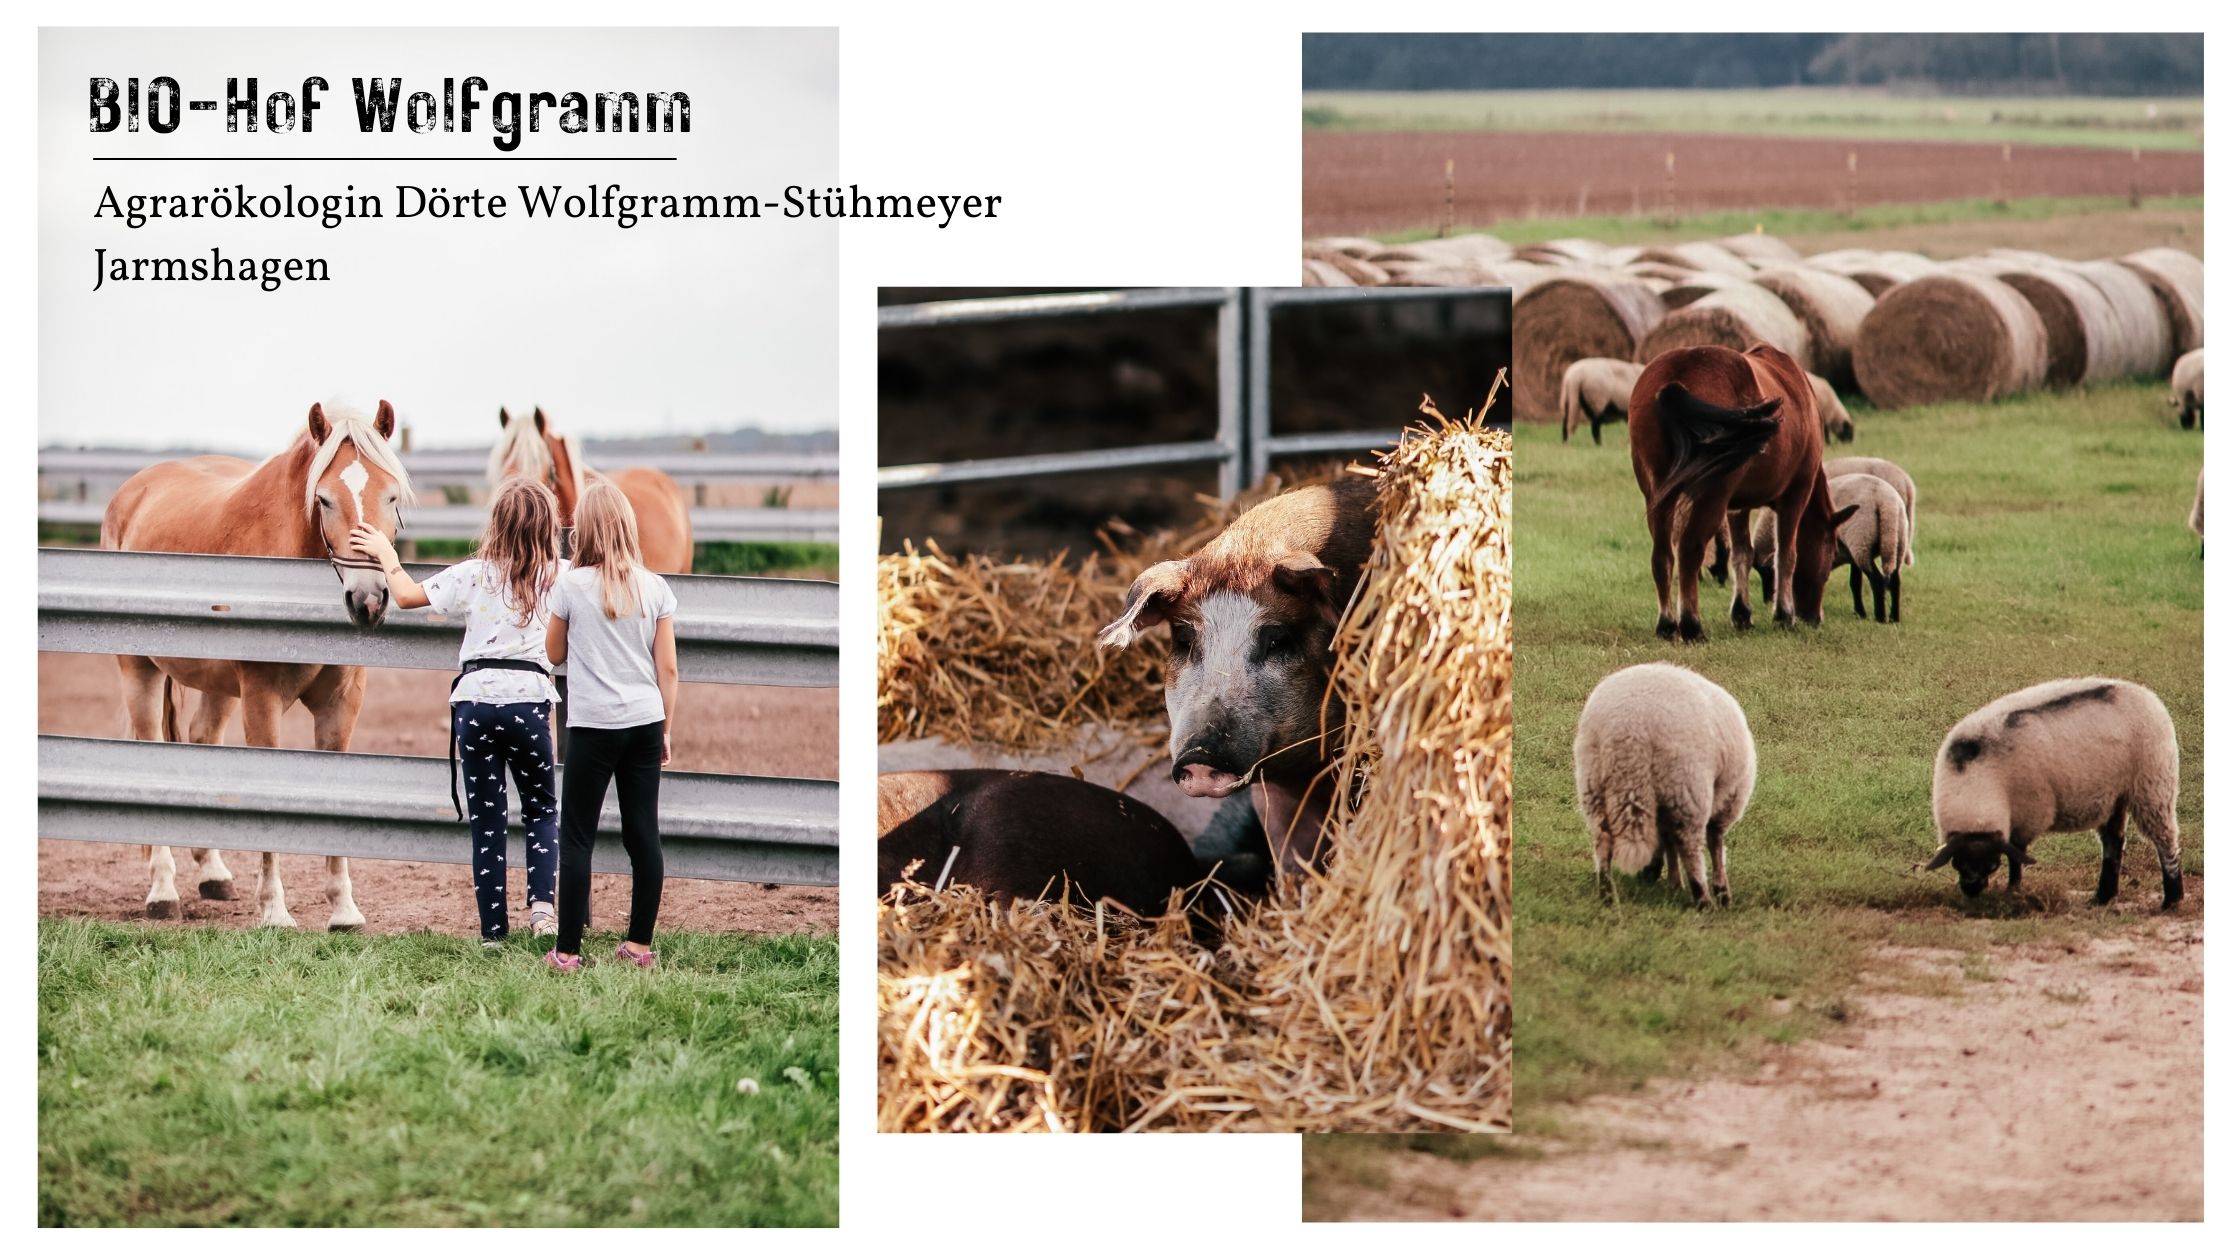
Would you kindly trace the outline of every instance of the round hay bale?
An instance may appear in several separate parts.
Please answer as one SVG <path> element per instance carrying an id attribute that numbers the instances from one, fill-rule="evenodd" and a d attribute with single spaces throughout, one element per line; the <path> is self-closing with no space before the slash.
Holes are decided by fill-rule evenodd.
<path id="1" fill-rule="evenodd" d="M 1359 287 L 1356 282 L 1339 267 L 1317 258 L 1307 257 L 1303 259 L 1302 287 Z"/>
<path id="2" fill-rule="evenodd" d="M 1389 283 L 1391 276 L 1383 267 L 1317 242 L 1308 242 L 1304 248 L 1304 258 L 1331 266 L 1344 274 L 1353 284 L 1365 287 L 1376 287 Z"/>
<path id="3" fill-rule="evenodd" d="M 1639 277 L 1605 271 L 1569 271 L 1552 275 L 1515 296 L 1513 310 L 1512 359 L 1515 383 L 1514 412 L 1516 419 L 1550 423 L 1558 418 L 1562 373 L 1573 361 L 1592 357 L 1631 359 L 1642 337 L 1664 317 L 1665 309 L 1656 292 Z"/>
<path id="4" fill-rule="evenodd" d="M 2047 334 L 2047 383 L 2063 386 L 2114 379 L 2127 374 L 2118 358 L 2126 352 L 2122 344 L 2126 335 L 2114 307 L 2099 288 L 2079 273 L 2056 266 L 2014 266 L 1998 273 L 1998 279 L 2015 290 L 2037 311 Z"/>
<path id="5" fill-rule="evenodd" d="M 1637 261 L 1666 263 L 1692 271 L 1715 271 L 1746 278 L 1755 270 L 1749 264 L 1721 245 L 1706 240 L 1673 245 L 1645 248 Z"/>
<path id="6" fill-rule="evenodd" d="M 1906 282 L 1885 293 L 1862 322 L 1852 358 L 1861 389 L 1881 409 L 1948 401 L 1986 401 L 2043 384 L 2046 370 L 2046 331 L 2035 310 L 2017 291 L 1991 277 L 1963 271 L 1949 271 Z"/>
<path id="7" fill-rule="evenodd" d="M 1792 264 L 1802 261 L 1800 253 L 1781 238 L 1760 232 L 1733 235 L 1719 240 L 1717 244 L 1737 257 L 1760 266 Z"/>
<path id="8" fill-rule="evenodd" d="M 1451 263 L 1481 265 L 1504 261 L 1515 253 L 1505 242 L 1486 234 L 1472 234 L 1458 237 L 1429 239 L 1396 246 L 1387 246 L 1368 256 L 1367 261 L 1383 264 L 1398 262 L 1431 263 Z"/>
<path id="9" fill-rule="evenodd" d="M 1386 245 L 1382 242 L 1367 237 L 1328 237 L 1308 240 L 1307 245 L 1340 251 L 1353 257 L 1365 260 L 1372 255 L 1385 249 Z"/>
<path id="10" fill-rule="evenodd" d="M 1784 302 L 1769 291 L 1748 283 L 1718 289 L 1697 301 L 1671 313 L 1640 342 L 1634 361 L 1647 364 L 1664 352 L 1686 346 L 1719 345 L 1741 351 L 1759 343 L 1770 344 L 1803 364 L 1809 351 L 1806 329 Z"/>
<path id="11" fill-rule="evenodd" d="M 1895 251 L 1843 250 L 1814 256 L 1805 260 L 1808 265 L 1847 276 L 1875 297 L 1900 284 L 1936 272 L 1937 264 L 1924 256 Z"/>
<path id="12" fill-rule="evenodd" d="M 2176 357 L 2168 315 L 2150 284 L 2135 271 L 2114 261 L 2099 260 L 2070 264 L 2066 269 L 2094 284 L 2112 308 L 2120 335 L 2109 354 L 2117 377 L 2164 375 Z"/>
<path id="13" fill-rule="evenodd" d="M 1691 304 L 1717 290 L 1751 283 L 1745 280 L 1722 273 L 1712 272 L 1690 272 L 1666 283 L 1660 293 L 1667 310 L 1675 310 Z"/>
<path id="14" fill-rule="evenodd" d="M 2181 250 L 2165 247 L 2155 247 L 2125 256 L 2117 261 L 2141 276 L 2153 289 L 2166 313 L 2173 340 L 2173 354 L 2179 354 L 2203 346 L 2203 313 L 2205 305 L 2205 271 L 2200 259 Z"/>
<path id="15" fill-rule="evenodd" d="M 1626 267 L 1638 259 L 1643 251 L 1643 246 L 1616 246 L 1607 250 L 1601 261 L 1602 266 L 1615 269 Z"/>
<path id="16" fill-rule="evenodd" d="M 1856 384 L 1852 363 L 1852 349 L 1859 325 L 1876 301 L 1873 295 L 1851 278 L 1837 273 L 1799 266 L 1770 267 L 1756 274 L 1753 282 L 1778 296 L 1804 324 L 1809 343 L 1808 370 L 1828 379 L 1839 391 L 1854 391 Z"/>
<path id="17" fill-rule="evenodd" d="M 1562 266 L 1603 266 L 1608 249 L 1599 242 L 1581 238 L 1562 238 L 1517 247 L 1514 256 L 1520 260 Z"/>

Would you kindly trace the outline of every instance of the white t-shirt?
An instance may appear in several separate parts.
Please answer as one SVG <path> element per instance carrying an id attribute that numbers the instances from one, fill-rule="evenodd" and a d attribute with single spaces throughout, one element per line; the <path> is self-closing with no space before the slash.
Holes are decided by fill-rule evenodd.
<path id="1" fill-rule="evenodd" d="M 635 613 L 609 620 L 601 600 L 599 570 L 573 567 L 556 582 L 551 593 L 551 612 L 567 622 L 568 725 L 596 729 L 624 729 L 664 720 L 666 716 L 655 674 L 653 651 L 657 621 L 674 615 L 677 601 L 663 577 L 642 568 L 637 572 L 639 603 Z"/>
<path id="2" fill-rule="evenodd" d="M 466 619 L 459 662 L 480 658 L 520 659 L 537 665 L 549 672 L 552 668 L 545 649 L 550 597 L 530 614 L 527 625 L 520 624 L 520 611 L 512 606 L 502 573 L 477 557 L 446 568 L 421 585 L 435 611 Z M 500 704 L 558 701 L 558 694 L 549 676 L 517 670 L 483 669 L 468 674 L 455 685 L 450 700 Z M 564 575 L 567 561 L 558 562 Z"/>

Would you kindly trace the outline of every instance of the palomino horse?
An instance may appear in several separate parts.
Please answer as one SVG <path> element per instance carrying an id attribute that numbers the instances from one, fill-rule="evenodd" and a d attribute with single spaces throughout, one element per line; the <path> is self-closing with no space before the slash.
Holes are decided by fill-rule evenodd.
<path id="1" fill-rule="evenodd" d="M 661 470 L 638 466 L 601 474 L 587 465 L 574 438 L 556 434 L 540 406 L 526 420 L 513 417 L 501 406 L 501 435 L 489 458 L 488 479 L 493 487 L 508 476 L 524 476 L 543 481 L 556 493 L 562 527 L 573 527 L 576 502 L 586 478 L 605 477 L 622 490 L 636 517 L 643 560 L 650 570 L 667 573 L 691 573 L 694 552 L 691 522 L 683 489 Z"/>
<path id="2" fill-rule="evenodd" d="M 359 626 L 378 625 L 385 617 L 389 593 L 379 565 L 348 546 L 349 532 L 362 520 L 393 537 L 411 491 L 405 471 L 387 443 L 395 424 L 393 408 L 383 400 L 374 418 L 313 404 L 304 430 L 287 450 L 257 465 L 228 456 L 204 456 L 157 464 L 128 479 L 107 504 L 100 546 L 119 550 L 328 559 L 334 564 L 349 620 Z M 300 701 L 313 716 L 318 749 L 346 752 L 365 696 L 365 667 L 119 656 L 130 734 L 135 740 L 180 739 L 176 685 L 200 692 L 188 739 L 215 745 L 238 707 L 249 746 L 277 747 L 282 713 Z M 171 848 L 156 845 L 149 850 L 152 884 L 145 903 L 150 918 L 174 918 L 181 912 Z M 354 901 L 347 859 L 329 856 L 325 891 L 330 904 L 329 931 L 348 931 L 365 920 Z M 275 855 L 264 853 L 257 896 L 264 926 L 293 927 Z M 232 897 L 232 876 L 218 851 L 196 849 L 202 897 L 220 901 Z"/>
<path id="3" fill-rule="evenodd" d="M 1645 501 L 1652 542 L 1652 572 L 1659 600 L 1658 636 L 1696 642 L 1706 638 L 1698 612 L 1699 562 L 1725 525 L 1733 538 L 1749 539 L 1749 511 L 1769 506 L 1777 515 L 1773 604 L 1777 624 L 1820 623 L 1825 585 L 1833 565 L 1835 527 L 1846 514 L 1833 510 L 1822 465 L 1823 435 L 1812 390 L 1801 368 L 1784 352 L 1760 343 L 1741 353 L 1719 346 L 1683 347 L 1660 355 L 1646 367 L 1629 400 L 1629 433 L 1633 465 Z M 1737 629 L 1749 629 L 1748 570 L 1739 566 L 1746 549 L 1735 548 L 1731 616 Z"/>

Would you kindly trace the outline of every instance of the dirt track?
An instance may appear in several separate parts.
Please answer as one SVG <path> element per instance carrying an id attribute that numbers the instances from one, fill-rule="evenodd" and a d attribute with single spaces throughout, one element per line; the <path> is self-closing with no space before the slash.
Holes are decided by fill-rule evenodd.
<path id="1" fill-rule="evenodd" d="M 1388 232 L 1436 226 L 1444 216 L 1446 159 L 1455 159 L 1455 215 L 1458 222 L 1483 224 L 1538 217 L 1657 214 L 1665 206 L 1665 154 L 1675 155 L 1675 199 L 1679 214 L 1759 207 L 1843 208 L 1847 200 L 1846 157 L 1858 153 L 1857 204 L 1904 203 L 1980 197 L 2128 196 L 2135 182 L 2140 196 L 2198 194 L 2204 189 L 2202 153 L 2144 152 L 2136 164 L 2124 150 L 2017 146 L 2006 163 L 1997 144 L 1800 139 L 1710 135 L 1495 132 L 1391 133 L 1312 131 L 1304 133 L 1304 233 L 1311 236 Z"/>
<path id="2" fill-rule="evenodd" d="M 673 770 L 832 778 L 837 776 L 837 696 L 832 690 L 686 685 L 680 697 Z M 665 886 L 661 926 L 666 929 L 772 932 L 837 930 L 835 889 L 778 888 L 671 879 Z M 41 841 L 39 848 L 39 913 L 138 921 L 148 884 L 147 867 L 134 845 Z M 469 880 L 463 867 L 449 864 L 359 861 L 351 864 L 356 899 L 373 932 L 432 930 L 467 935 L 476 931 Z M 446 697 L 450 676 L 430 671 L 373 670 L 353 751 L 440 757 L 446 752 Z M 48 734 L 118 737 L 124 734 L 118 675 L 111 657 L 41 653 L 38 730 Z M 227 852 L 237 883 L 235 900 L 207 903 L 195 895 L 191 860 L 181 850 L 179 880 L 187 922 L 255 923 L 256 858 Z M 284 855 L 279 866 L 292 911 L 302 926 L 317 929 L 326 919 L 321 858 Z M 627 877 L 594 876 L 593 929 L 620 931 L 627 915 Z M 290 747 L 311 746 L 310 718 L 298 707 L 287 716 L 283 742 Z M 513 880 L 517 907 L 522 887 L 518 873 Z M 238 721 L 227 742 L 241 743 Z"/>
<path id="3" fill-rule="evenodd" d="M 1666 1084 L 1565 1109 L 1559 1121 L 1568 1138 L 1524 1157 L 1461 1164 L 1420 1152 L 1390 1154 L 1388 1192 L 1333 1187 L 1339 1201 L 1307 1204 L 1315 1219 L 1682 1220 L 2200 1220 L 2203 1216 L 2203 936 L 2199 919 L 2161 921 L 2122 936 L 2022 947 L 1996 953 L 1988 964 L 1950 951 L 1892 951 L 1886 985 L 1849 1003 L 1854 1015 L 1836 1037 L 1777 1052 L 1755 1077 Z M 1957 984 L 1959 995 L 1921 993 Z"/>

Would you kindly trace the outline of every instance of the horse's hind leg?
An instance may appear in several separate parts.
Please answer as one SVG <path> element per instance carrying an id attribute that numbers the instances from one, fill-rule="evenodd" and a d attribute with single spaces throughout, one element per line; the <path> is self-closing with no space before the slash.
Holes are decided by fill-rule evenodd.
<path id="1" fill-rule="evenodd" d="M 1729 511 L 1726 516 L 1726 537 L 1730 543 L 1727 561 L 1731 572 L 1732 600 L 1729 614 L 1736 630 L 1749 630 L 1752 620 L 1749 590 L 1749 578 L 1756 560 L 1749 542 L 1749 513 L 1745 511 Z"/>
<path id="2" fill-rule="evenodd" d="M 277 747 L 281 716 L 284 706 L 278 695 L 267 689 L 258 689 L 244 698 L 243 719 L 246 742 L 253 747 Z M 287 908 L 284 888 L 276 855 L 268 852 L 260 854 L 260 869 L 257 893 L 260 926 L 294 928 L 297 924 Z"/>
<path id="3" fill-rule="evenodd" d="M 365 674 L 361 667 L 331 667 L 304 696 L 313 716 L 316 747 L 326 751 L 346 752 L 363 702 Z M 355 902 L 347 857 L 327 857 L 324 891 L 331 907 L 327 928 L 331 932 L 355 931 L 367 921 Z"/>
<path id="4" fill-rule="evenodd" d="M 1674 535 L 1671 508 L 1667 505 L 1662 507 L 1652 506 L 1648 513 L 1648 523 L 1652 541 L 1652 574 L 1658 599 L 1659 617 L 1654 630 L 1658 637 L 1669 640 L 1676 636 L 1679 622 L 1673 599 L 1673 569 L 1677 540 Z"/>
<path id="5" fill-rule="evenodd" d="M 1695 560 L 1703 556 L 1717 534 L 1724 512 L 1707 511 L 1703 505 L 1690 503 L 1680 525 L 1680 554 L 1691 559 L 1678 575 L 1680 612 L 1678 618 L 1679 637 L 1686 642 L 1704 642 L 1706 637 L 1699 613 L 1699 593 L 1702 568 Z"/>
<path id="6" fill-rule="evenodd" d="M 222 742 L 224 732 L 239 706 L 238 698 L 214 692 L 199 693 L 199 700 L 188 732 L 190 741 L 197 744 L 212 745 Z M 198 893 L 204 900 L 231 900 L 234 894 L 234 878 L 219 849 L 191 849 L 191 854 L 199 869 Z"/>

